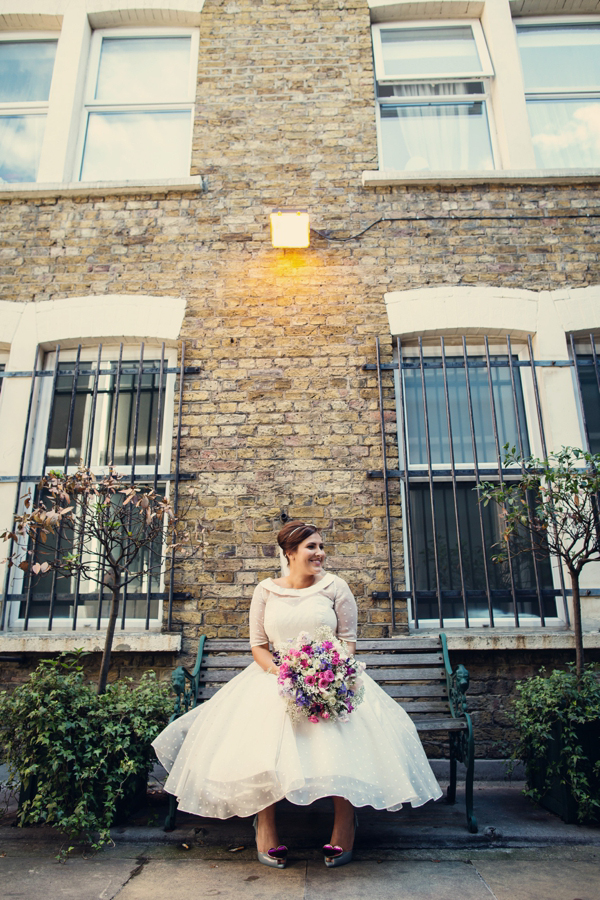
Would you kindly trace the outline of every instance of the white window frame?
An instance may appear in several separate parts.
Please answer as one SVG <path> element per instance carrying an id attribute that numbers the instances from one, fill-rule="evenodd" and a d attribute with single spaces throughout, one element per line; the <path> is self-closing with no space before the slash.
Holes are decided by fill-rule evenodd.
<path id="1" fill-rule="evenodd" d="M 50 99 L 43 101 L 8 101 L 0 102 L 0 116 L 15 116 L 42 115 L 47 118 L 50 103 Z M 14 32 L 0 32 L 0 43 L 14 43 L 53 42 L 58 46 L 59 34 L 55 31 L 22 31 Z M 55 69 L 56 57 L 55 58 L 53 72 L 53 79 Z M 50 87 L 49 98 L 52 91 Z"/>
<path id="2" fill-rule="evenodd" d="M 36 475 L 42 473 L 43 457 L 48 419 L 53 399 L 52 377 L 38 377 L 37 394 L 34 407 L 36 411 L 26 469 L 27 474 Z M 174 418 L 174 402 L 176 374 L 172 372 L 164 375 L 165 395 L 158 474 L 170 474 Z M 97 585 L 90 582 L 88 591 L 83 578 L 80 587 L 81 602 L 78 608 L 77 628 L 83 630 L 96 629 L 97 615 L 86 615 L 85 596 L 98 590 Z M 98 395 L 93 447 L 99 446 L 108 426 L 108 398 Z M 14 601 L 7 607 L 7 629 L 18 631 L 23 629 L 24 619 L 19 616 L 20 601 Z M 137 367 L 139 360 L 139 343 L 123 346 L 122 365 L 128 369 Z M 107 363 L 118 360 L 119 346 L 112 342 L 102 346 L 101 368 L 105 368 Z M 24 573 L 14 566 L 10 589 L 10 593 L 20 593 L 24 582 Z M 91 344 L 81 350 L 80 361 L 97 363 L 98 345 Z M 128 614 L 126 621 L 126 631 L 140 631 L 145 629 L 145 617 L 135 618 Z M 146 476 L 148 484 L 153 481 L 154 469 L 153 465 L 135 465 L 136 484 L 139 476 Z M 28 629 L 46 631 L 48 618 L 46 614 L 39 617 L 30 616 Z M 144 361 L 160 359 L 161 349 L 158 344 L 146 344 L 144 348 Z M 177 349 L 165 347 L 165 368 L 177 368 Z M 76 350 L 60 351 L 59 370 L 66 363 L 68 367 L 75 362 Z M 55 363 L 55 351 L 47 351 L 40 363 L 40 367 L 47 371 L 52 371 Z M 150 620 L 151 627 L 157 628 L 162 624 L 163 604 L 159 600 L 157 615 Z M 110 604 L 106 596 L 103 606 L 102 627 L 107 625 Z M 132 467 L 115 465 L 113 471 L 126 475 L 130 473 Z M 98 475 L 106 471 L 108 466 L 92 466 L 92 471 Z M 158 591 L 164 593 L 164 571 L 161 571 Z M 46 471 L 65 468 L 55 463 L 48 463 Z M 168 498 L 170 491 L 170 482 L 165 480 L 165 493 Z M 71 623 L 71 618 L 65 619 L 54 619 L 57 625 L 62 622 Z M 67 466 L 67 471 L 76 472 L 77 464 Z"/>
<path id="3" fill-rule="evenodd" d="M 107 112 L 116 110 L 121 111 L 183 110 L 190 112 L 190 125 L 187 155 L 191 166 L 191 157 L 193 141 L 199 38 L 198 28 L 163 27 L 131 27 L 98 29 L 93 32 L 89 52 L 84 95 L 75 163 L 74 180 L 80 182 L 83 167 L 86 138 L 90 113 L 100 111 Z M 190 37 L 190 58 L 186 97 L 179 101 L 156 102 L 111 102 L 94 100 L 94 94 L 100 60 L 103 38 L 139 38 L 148 37 L 157 38 L 174 36 L 181 37 Z"/>
<path id="4" fill-rule="evenodd" d="M 395 21 L 372 25 L 375 85 L 376 115 L 376 125 L 379 169 L 383 171 L 387 170 L 383 156 L 383 146 L 381 112 L 383 107 L 394 105 L 410 105 L 421 106 L 427 103 L 433 105 L 446 105 L 482 102 L 485 106 L 488 126 L 493 167 L 490 171 L 498 170 L 501 161 L 491 98 L 491 80 L 494 76 L 494 71 L 481 23 L 478 19 L 431 19 L 427 20 Z M 381 36 L 381 31 L 400 28 L 404 30 L 416 29 L 465 26 L 471 27 L 482 70 L 475 72 L 471 71 L 413 76 L 385 76 L 384 69 Z M 378 97 L 377 84 L 392 85 L 397 83 L 408 84 L 431 84 L 468 81 L 481 82 L 484 91 L 480 94 L 460 94 L 444 96 L 386 97 Z"/>
<path id="5" fill-rule="evenodd" d="M 399 81 L 406 83 L 434 82 L 443 81 L 478 80 L 488 77 L 493 77 L 494 71 L 480 20 L 464 18 L 466 19 L 436 19 L 401 21 L 389 22 L 372 25 L 373 43 L 376 80 L 381 83 L 393 83 Z M 482 69 L 474 72 L 467 70 L 460 73 L 438 73 L 430 75 L 425 74 L 417 76 L 385 76 L 384 71 L 384 66 L 381 42 L 381 32 L 394 29 L 411 30 L 428 28 L 430 29 L 446 27 L 464 27 L 471 26 Z"/>

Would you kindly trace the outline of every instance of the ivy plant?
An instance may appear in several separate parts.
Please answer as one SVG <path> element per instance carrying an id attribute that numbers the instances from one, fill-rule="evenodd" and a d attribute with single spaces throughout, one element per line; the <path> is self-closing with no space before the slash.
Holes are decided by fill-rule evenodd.
<path id="1" fill-rule="evenodd" d="M 517 729 L 517 742 L 512 749 L 513 764 L 520 760 L 525 764 L 527 781 L 526 794 L 537 802 L 548 792 L 555 777 L 566 784 L 576 802 L 579 821 L 596 821 L 600 815 L 600 750 L 596 745 L 596 753 L 588 754 L 582 744 L 582 733 L 584 727 L 600 720 L 600 680 L 598 666 L 586 665 L 579 679 L 574 665 L 567 671 L 555 670 L 549 673 L 542 669 L 539 674 L 516 683 L 517 696 L 510 716 Z M 551 741 L 557 741 L 560 749 L 555 759 L 551 759 L 548 750 Z"/>
<path id="2" fill-rule="evenodd" d="M 110 839 L 109 831 L 119 807 L 124 808 L 133 797 L 136 785 L 144 784 L 155 760 L 151 742 L 168 721 L 172 703 L 169 686 L 158 682 L 153 672 L 145 672 L 139 684 L 134 685 L 131 679 L 122 679 L 108 685 L 105 693 L 99 695 L 92 685 L 85 683 L 81 653 L 41 661 L 26 683 L 9 692 L 0 692 L 0 746 L 9 769 L 11 786 L 24 788 L 18 813 L 18 825 L 45 824 L 54 826 L 71 839 L 82 838 L 97 849 Z"/>

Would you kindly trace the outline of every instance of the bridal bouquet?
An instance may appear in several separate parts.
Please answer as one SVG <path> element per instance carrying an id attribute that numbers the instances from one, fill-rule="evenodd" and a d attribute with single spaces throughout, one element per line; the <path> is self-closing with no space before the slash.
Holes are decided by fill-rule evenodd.
<path id="1" fill-rule="evenodd" d="M 272 656 L 279 669 L 278 678 L 279 690 L 287 705 L 290 716 L 295 720 L 306 716 L 313 724 L 323 720 L 336 720 L 347 721 L 349 714 L 363 701 L 364 689 L 360 676 L 366 667 L 348 653 L 330 629 L 323 627 L 316 632 L 316 638 L 312 641 L 307 633 L 300 633 L 296 639 L 276 649 Z"/>

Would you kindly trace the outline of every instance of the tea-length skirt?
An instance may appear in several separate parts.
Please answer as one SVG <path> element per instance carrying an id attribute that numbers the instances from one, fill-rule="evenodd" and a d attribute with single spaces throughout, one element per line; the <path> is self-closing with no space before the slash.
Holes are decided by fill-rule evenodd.
<path id="1" fill-rule="evenodd" d="M 209 700 L 170 723 L 153 743 L 157 756 L 169 773 L 164 789 L 178 797 L 179 809 L 202 816 L 220 818 L 248 816 L 285 797 L 294 804 L 307 805 L 324 796 L 342 796 L 358 807 L 368 805 L 378 809 L 397 810 L 405 802 L 417 807 L 442 795 L 414 726 L 408 714 L 365 673 L 362 677 L 365 687 L 364 700 L 345 721 L 293 722 L 279 693 L 276 679 L 253 662 Z"/>

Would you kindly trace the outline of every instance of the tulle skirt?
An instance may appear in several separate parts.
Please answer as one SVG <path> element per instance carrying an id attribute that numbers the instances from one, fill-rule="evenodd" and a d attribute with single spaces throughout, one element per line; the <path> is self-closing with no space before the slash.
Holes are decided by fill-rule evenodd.
<path id="1" fill-rule="evenodd" d="M 170 723 L 152 743 L 158 758 L 169 773 L 164 789 L 177 796 L 180 809 L 197 815 L 224 819 L 233 816 L 248 816 L 285 797 L 294 804 L 307 805 L 321 797 L 342 796 L 358 807 L 368 805 L 378 809 L 397 810 L 406 802 L 416 807 L 442 795 L 410 717 L 366 673 L 362 676 L 365 686 L 365 698 L 345 722 L 327 721 L 314 724 L 305 719 L 292 721 L 278 692 L 276 677 L 267 674 L 253 662 L 208 701 Z"/>

